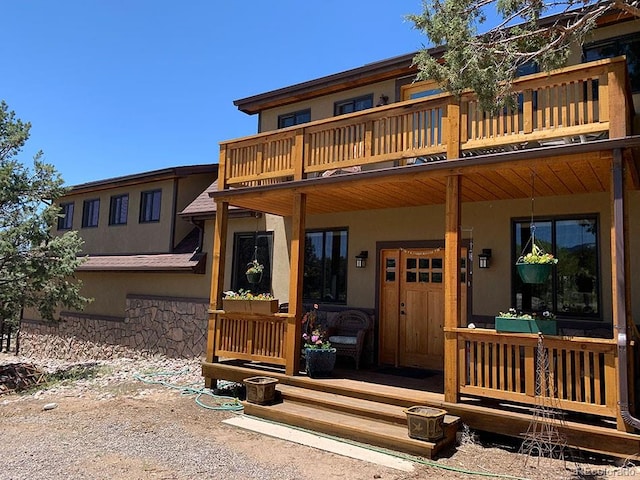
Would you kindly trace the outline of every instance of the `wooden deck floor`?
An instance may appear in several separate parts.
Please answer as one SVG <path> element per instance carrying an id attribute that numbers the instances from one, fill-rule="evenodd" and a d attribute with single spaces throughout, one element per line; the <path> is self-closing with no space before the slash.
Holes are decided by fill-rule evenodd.
<path id="1" fill-rule="evenodd" d="M 516 437 L 522 437 L 529 427 L 532 417 L 532 409 L 528 406 L 486 401 L 469 397 L 462 397 L 459 403 L 445 402 L 443 393 L 443 374 L 437 372 L 422 379 L 391 375 L 374 370 L 335 369 L 331 378 L 312 379 L 303 374 L 296 376 L 287 376 L 281 368 L 257 363 L 235 362 L 209 363 L 204 362 L 202 370 L 205 377 L 241 383 L 245 378 L 261 375 L 277 378 L 281 384 L 352 398 L 356 398 L 391 405 L 405 407 L 416 405 L 425 405 L 445 409 L 449 414 L 457 416 L 472 429 Z M 566 415 L 557 427 L 566 438 L 568 446 L 597 453 L 625 458 L 640 459 L 640 435 L 616 430 L 615 423 L 591 416 L 570 416 Z M 349 402 L 343 398 L 342 403 Z"/>

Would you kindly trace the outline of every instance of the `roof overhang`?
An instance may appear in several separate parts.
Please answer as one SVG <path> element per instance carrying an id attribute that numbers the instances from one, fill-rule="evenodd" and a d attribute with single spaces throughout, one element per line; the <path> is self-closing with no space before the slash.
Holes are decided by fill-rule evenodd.
<path id="1" fill-rule="evenodd" d="M 639 188 L 638 162 L 640 145 L 640 135 L 618 139 L 593 141 L 587 143 L 537 148 L 433 162 L 417 165 L 401 166 L 335 176 L 314 178 L 263 186 L 232 189 L 212 193 L 213 200 L 226 202 L 237 207 L 284 216 L 292 216 L 295 195 L 306 194 L 306 210 L 308 214 L 323 214 L 339 212 L 445 204 L 447 176 L 461 175 L 461 194 L 463 202 L 491 201 L 524 198 L 531 196 L 531 175 L 535 175 L 535 196 L 554 196 L 604 192 L 609 190 L 611 163 L 614 150 L 619 149 L 626 153 L 633 188 Z"/>
<path id="2" fill-rule="evenodd" d="M 185 254 L 153 254 L 131 255 L 120 255 L 88 256 L 85 262 L 76 269 L 80 272 L 120 272 L 124 271 L 133 272 L 171 272 L 194 273 L 204 273 L 204 269 L 206 264 L 206 253 L 187 253 Z"/>

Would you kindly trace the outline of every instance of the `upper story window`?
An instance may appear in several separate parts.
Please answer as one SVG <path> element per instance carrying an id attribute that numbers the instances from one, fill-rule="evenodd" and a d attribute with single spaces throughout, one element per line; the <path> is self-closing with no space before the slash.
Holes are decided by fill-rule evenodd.
<path id="1" fill-rule="evenodd" d="M 612 58 L 618 56 L 625 55 L 632 91 L 634 93 L 640 92 L 640 33 L 634 33 L 632 34 L 583 45 L 583 61 L 587 62 L 607 58 Z"/>
<path id="2" fill-rule="evenodd" d="M 156 190 L 146 191 L 141 193 L 140 223 L 158 222 L 160 219 L 161 197 L 161 189 Z"/>
<path id="3" fill-rule="evenodd" d="M 272 274 L 271 276 L 272 268 L 271 261 L 273 249 L 273 232 L 251 232 L 249 233 L 236 233 L 234 237 L 234 249 L 232 279 L 232 290 L 237 291 L 241 289 L 245 290 L 249 290 L 253 293 L 267 293 L 271 292 Z M 264 267 L 259 283 L 250 283 L 246 275 L 247 265 L 255 259 Z"/>
<path id="4" fill-rule="evenodd" d="M 57 226 L 57 230 L 68 230 L 72 229 L 73 222 L 74 206 L 74 202 L 69 202 L 60 204 L 60 212 L 58 217 Z"/>
<path id="5" fill-rule="evenodd" d="M 554 254 L 558 259 L 558 263 L 553 268 L 553 273 L 549 280 L 542 284 L 524 284 L 517 273 L 513 273 L 514 303 L 516 308 L 529 312 L 538 312 L 549 310 L 563 317 L 572 317 L 578 319 L 601 319 L 600 298 L 601 281 L 599 267 L 598 219 L 595 215 L 544 219 L 535 221 L 535 240 L 546 252 Z M 531 233 L 530 221 L 514 221 L 514 257 L 519 256 Z"/>
<path id="6" fill-rule="evenodd" d="M 308 109 L 303 110 L 287 114 L 281 115 L 278 118 L 278 128 L 284 128 L 300 124 L 309 122 L 311 119 L 311 111 L 312 110 Z"/>
<path id="7" fill-rule="evenodd" d="M 98 227 L 99 217 L 100 199 L 90 199 L 83 202 L 82 228 L 93 227 Z"/>
<path id="8" fill-rule="evenodd" d="M 334 115 L 340 115 L 368 109 L 373 107 L 373 94 L 369 94 L 355 98 L 334 103 Z"/>
<path id="9" fill-rule="evenodd" d="M 123 225 L 127 223 L 128 209 L 128 203 L 129 197 L 127 193 L 122 195 L 112 196 L 110 200 L 109 225 Z"/>
<path id="10" fill-rule="evenodd" d="M 339 229 L 308 231 L 305 237 L 305 248 L 303 294 L 304 299 L 311 302 L 334 303 L 347 303 L 347 258 L 348 230 L 344 229 Z"/>

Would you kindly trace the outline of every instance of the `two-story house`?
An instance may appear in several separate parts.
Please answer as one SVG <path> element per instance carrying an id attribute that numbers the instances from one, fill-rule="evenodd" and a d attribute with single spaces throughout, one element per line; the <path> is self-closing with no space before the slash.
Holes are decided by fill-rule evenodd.
<path id="1" fill-rule="evenodd" d="M 440 371 L 441 384 L 433 390 L 423 385 L 394 394 L 373 374 L 360 378 L 371 386 L 345 384 L 345 380 L 305 383 L 306 387 L 401 404 L 411 401 L 445 408 L 473 427 L 516 436 L 526 431 L 530 416 L 522 410 L 545 401 L 564 411 L 570 421 L 562 428 L 569 445 L 623 455 L 636 455 L 640 448 L 640 437 L 630 432 L 640 426 L 634 415 L 634 343 L 638 337 L 633 314 L 640 311 L 640 261 L 633 254 L 640 231 L 636 216 L 640 207 L 639 134 L 640 82 L 640 20 L 617 12 L 602 21 L 583 45 L 575 45 L 568 67 L 549 73 L 525 72 L 514 84 L 518 105 L 494 113 L 481 110 L 471 91 L 455 99 L 432 82 L 414 82 L 413 53 L 235 101 L 239 110 L 258 117 L 257 135 L 221 142 L 218 191 L 211 194 L 217 206 L 211 303 L 208 349 L 202 372 L 210 385 L 218 378 L 238 381 L 255 374 L 255 362 L 260 362 L 283 383 L 304 385 L 300 372 L 301 321 L 306 305 L 317 303 L 322 310 L 358 308 L 373 312 L 373 327 L 369 334 L 369 363 Z M 265 255 L 287 252 L 272 264 L 272 290 L 289 308 L 288 313 L 243 316 L 222 310 L 221 293 L 230 287 L 230 274 L 246 261 L 233 255 L 228 213 L 232 207 L 261 212 L 268 220 L 272 240 Z M 557 316 L 558 334 L 543 338 L 551 360 L 546 374 L 553 384 L 547 395 L 536 394 L 538 335 L 495 331 L 494 318 L 511 307 L 530 313 L 551 312 Z M 559 260 L 543 283 L 525 283 L 517 273 L 517 259 L 531 250 L 531 236 Z M 302 420 L 281 406 L 278 414 L 265 408 L 255 414 L 323 429 L 329 428 L 309 415 Z M 581 423 L 586 416 L 599 418 L 597 427 Z M 350 435 L 333 426 L 330 433 Z M 239 361 L 253 361 L 250 369 Z"/>

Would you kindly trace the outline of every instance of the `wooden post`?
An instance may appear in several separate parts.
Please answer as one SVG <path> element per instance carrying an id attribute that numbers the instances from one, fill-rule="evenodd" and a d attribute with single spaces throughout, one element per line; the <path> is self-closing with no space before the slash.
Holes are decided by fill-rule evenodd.
<path id="1" fill-rule="evenodd" d="M 286 359 L 285 374 L 294 375 L 300 371 L 300 355 L 302 343 L 302 327 L 300 321 L 302 317 L 302 286 L 304 266 L 304 254 L 306 211 L 306 194 L 297 193 L 294 198 L 293 209 L 290 256 L 289 314 L 286 332 Z"/>
<path id="2" fill-rule="evenodd" d="M 447 128 L 445 132 L 446 136 L 447 160 L 450 160 L 460 158 L 461 148 L 460 142 L 461 138 L 460 127 L 460 107 L 459 103 L 449 103 L 447 106 Z"/>
<path id="3" fill-rule="evenodd" d="M 206 356 L 206 361 L 210 363 L 218 362 L 218 358 L 215 355 L 215 343 L 217 314 L 212 312 L 221 308 L 221 301 L 225 270 L 225 257 L 228 222 L 228 211 L 229 207 L 228 202 L 217 202 L 213 243 L 213 252 L 211 264 L 211 275 L 210 306 L 207 335 Z M 216 379 L 210 378 L 205 378 L 205 384 L 206 388 L 215 388 L 217 383 Z"/>
<path id="4" fill-rule="evenodd" d="M 625 271 L 625 262 L 624 215 L 625 208 L 624 201 L 624 178 L 622 164 L 622 154 L 619 148 L 613 151 L 611 183 L 611 249 L 612 309 L 613 334 L 615 339 L 622 335 L 626 335 L 627 331 L 620 331 L 620 327 L 627 318 L 626 306 L 626 292 L 625 281 L 630 281 Z M 631 428 L 624 421 L 621 416 L 620 408 L 617 408 L 617 429 L 625 431 Z M 620 363 L 616 358 L 615 365 L 616 369 L 623 368 L 627 369 L 629 365 Z M 616 376 L 615 388 L 616 398 L 619 391 L 618 376 Z M 615 398 L 616 402 L 627 401 L 626 399 Z M 632 379 L 629 384 L 633 384 L 633 377 L 627 377 Z"/>
<path id="5" fill-rule="evenodd" d="M 304 129 L 300 129 L 296 130 L 295 135 L 292 158 L 293 165 L 294 171 L 294 180 L 300 180 L 304 178 L 305 171 L 304 166 L 304 157 L 305 151 L 307 151 L 305 143 L 305 137 L 306 137 Z"/>
<path id="6" fill-rule="evenodd" d="M 608 85 L 609 133 L 609 138 L 615 138 L 624 137 L 629 133 L 630 127 L 630 123 L 628 120 L 628 108 L 625 96 L 625 66 L 624 62 L 616 62 L 609 65 L 608 77 L 607 81 Z"/>
<path id="7" fill-rule="evenodd" d="M 459 385 L 457 333 L 451 330 L 459 326 L 461 310 L 460 297 L 460 263 L 461 247 L 460 234 L 461 206 L 460 196 L 461 178 L 457 175 L 447 176 L 445 215 L 445 228 L 444 303 L 444 322 L 445 330 L 444 335 L 445 339 L 444 350 L 444 370 L 445 378 L 444 393 L 446 402 L 457 403 L 459 395 Z"/>

